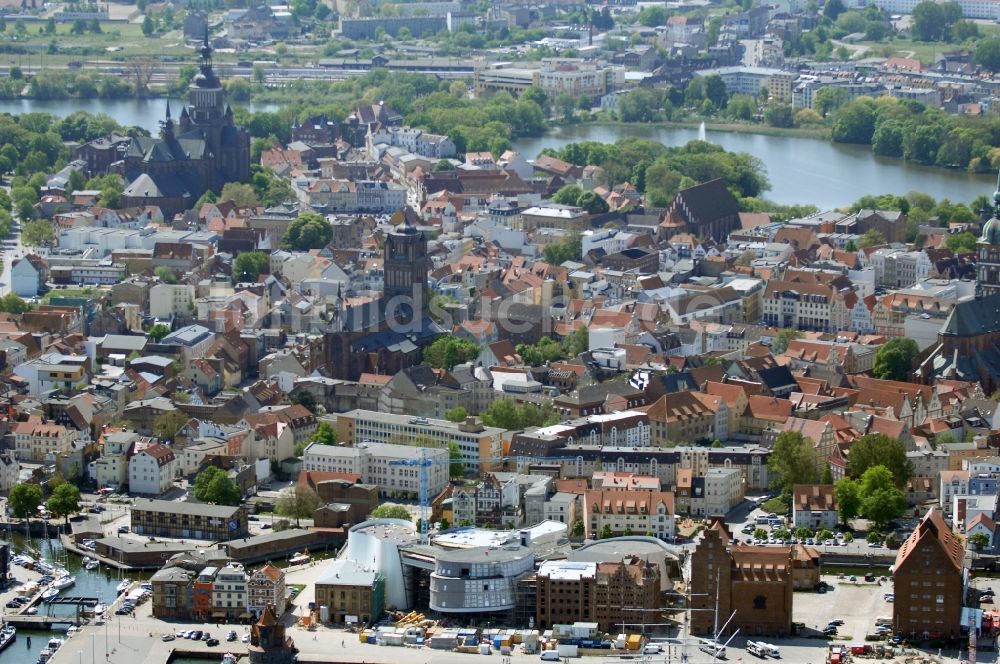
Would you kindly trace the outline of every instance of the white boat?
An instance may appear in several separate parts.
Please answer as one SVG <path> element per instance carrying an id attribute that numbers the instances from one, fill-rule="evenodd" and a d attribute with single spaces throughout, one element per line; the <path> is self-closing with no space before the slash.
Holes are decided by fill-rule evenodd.
<path id="1" fill-rule="evenodd" d="M 25 614 L 30 615 L 37 615 L 38 613 L 38 608 L 37 606 L 33 606 L 26 609 Z"/>
<path id="2" fill-rule="evenodd" d="M 6 624 L 0 632 L 0 651 L 4 650 L 8 646 L 16 639 L 16 628 L 12 625 Z"/>
<path id="3" fill-rule="evenodd" d="M 101 603 L 97 603 L 93 608 L 93 612 L 95 616 L 101 616 L 107 611 L 108 607 L 107 605 Z"/>
<path id="4" fill-rule="evenodd" d="M 88 563 L 92 562 L 93 560 L 92 558 L 88 556 L 84 556 L 82 559 L 82 563 L 85 565 Z"/>
<path id="5" fill-rule="evenodd" d="M 49 638 L 46 648 L 54 653 L 64 644 L 63 640 L 55 637 Z"/>
<path id="6" fill-rule="evenodd" d="M 131 586 L 131 582 L 128 580 L 123 580 L 118 584 L 117 589 L 117 594 L 121 594 L 128 591 Z"/>
<path id="7" fill-rule="evenodd" d="M 51 650 L 47 649 L 43 649 L 39 654 L 38 663 L 43 664 L 49 661 L 53 654 Z"/>
<path id="8" fill-rule="evenodd" d="M 66 631 L 67 639 L 75 635 L 81 631 L 80 628 L 74 625 L 70 625 L 72 626 L 67 627 Z"/>
<path id="9" fill-rule="evenodd" d="M 310 561 L 312 559 L 308 554 L 298 553 L 288 559 L 289 565 L 296 565 L 303 564 Z"/>
<path id="10" fill-rule="evenodd" d="M 99 568 L 99 562 L 95 560 L 91 560 L 86 562 L 84 566 L 86 570 L 91 571 Z"/>
<path id="11" fill-rule="evenodd" d="M 237 657 L 232 653 L 225 653 L 222 659 L 222 664 L 237 664 Z"/>
<path id="12" fill-rule="evenodd" d="M 41 599 L 44 601 L 50 601 L 56 598 L 59 594 L 59 590 L 54 588 L 47 588 L 41 595 Z"/>
<path id="13" fill-rule="evenodd" d="M 60 591 L 72 587 L 76 582 L 75 577 L 68 575 L 57 578 L 50 586 L 58 591 Z"/>

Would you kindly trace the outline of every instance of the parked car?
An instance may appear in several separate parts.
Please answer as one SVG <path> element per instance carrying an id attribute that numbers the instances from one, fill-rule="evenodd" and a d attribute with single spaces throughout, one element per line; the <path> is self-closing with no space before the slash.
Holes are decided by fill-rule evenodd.
<path id="1" fill-rule="evenodd" d="M 162 641 L 167 642 L 175 640 L 175 636 L 172 634 L 164 634 L 161 639 Z"/>
<path id="2" fill-rule="evenodd" d="M 238 637 L 236 632 L 232 630 L 231 630 L 227 633 L 226 637 L 226 641 L 233 642 L 231 641 L 236 641 Z"/>

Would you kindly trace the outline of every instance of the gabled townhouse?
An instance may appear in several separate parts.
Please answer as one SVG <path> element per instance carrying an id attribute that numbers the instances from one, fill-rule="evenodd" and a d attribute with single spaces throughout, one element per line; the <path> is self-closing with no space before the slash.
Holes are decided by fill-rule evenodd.
<path id="1" fill-rule="evenodd" d="M 11 427 L 14 437 L 14 448 L 19 459 L 37 462 L 53 459 L 60 453 L 69 451 L 73 447 L 76 436 L 73 430 L 58 424 L 51 423 L 38 416 L 32 416 L 25 422 L 18 422 Z"/>
<path id="2" fill-rule="evenodd" d="M 180 466 L 171 448 L 162 444 L 153 444 L 147 446 L 134 454 L 128 461 L 129 479 L 129 491 L 134 494 L 159 495 L 164 493 L 171 488 Z"/>

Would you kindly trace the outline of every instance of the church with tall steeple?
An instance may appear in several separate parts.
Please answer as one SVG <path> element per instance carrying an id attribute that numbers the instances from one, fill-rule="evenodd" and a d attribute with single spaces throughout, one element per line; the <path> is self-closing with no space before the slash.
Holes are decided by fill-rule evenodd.
<path id="1" fill-rule="evenodd" d="M 226 183 L 247 181 L 250 171 L 250 137 L 248 131 L 235 126 L 232 108 L 225 101 L 224 89 L 213 68 L 211 47 L 206 33 L 200 52 L 200 67 L 189 88 L 189 105 L 182 109 L 175 125 L 169 103 L 158 136 L 132 138 L 125 151 L 122 160 L 112 166 L 112 170 L 120 173 L 127 183 L 123 196 L 123 204 L 127 206 L 158 205 L 167 218 L 190 208 L 207 190 L 220 191 Z"/>

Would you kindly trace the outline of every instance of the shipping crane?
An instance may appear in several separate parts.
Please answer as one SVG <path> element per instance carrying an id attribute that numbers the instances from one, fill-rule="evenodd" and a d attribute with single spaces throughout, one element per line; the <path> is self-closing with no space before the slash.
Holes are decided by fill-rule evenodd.
<path id="1" fill-rule="evenodd" d="M 420 532 L 421 542 L 426 542 L 428 529 L 429 489 L 429 468 L 433 466 L 448 465 L 465 462 L 449 458 L 441 459 L 431 459 L 426 456 L 426 448 L 421 448 L 421 455 L 419 459 L 410 459 L 390 461 L 388 465 L 395 466 L 416 467 L 418 471 L 418 497 L 420 509 Z M 478 462 L 492 464 L 496 463 L 505 464 L 512 460 L 517 462 L 526 461 L 560 462 L 567 461 L 577 461 L 577 457 L 545 457 L 515 455 L 504 457 L 480 457 Z"/>

